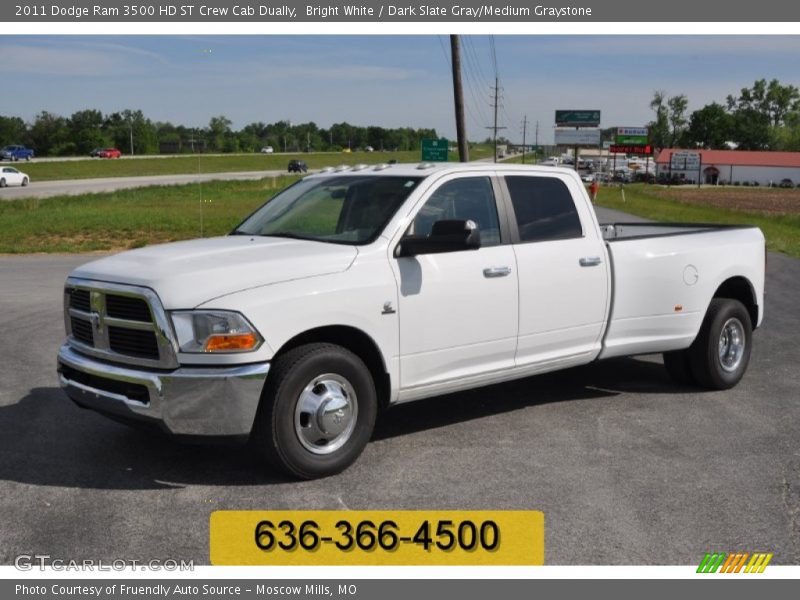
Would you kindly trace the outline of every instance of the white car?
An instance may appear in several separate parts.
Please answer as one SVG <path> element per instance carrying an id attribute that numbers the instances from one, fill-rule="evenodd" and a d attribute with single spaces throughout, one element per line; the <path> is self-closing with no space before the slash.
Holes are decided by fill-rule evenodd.
<path id="1" fill-rule="evenodd" d="M 260 152 L 263 153 L 269 154 L 274 152 L 274 150 L 272 146 L 266 146 L 261 148 Z"/>
<path id="2" fill-rule="evenodd" d="M 13 167 L 8 166 L 0 167 L 0 188 L 13 185 L 26 186 L 29 184 L 30 180 L 29 176 Z"/>

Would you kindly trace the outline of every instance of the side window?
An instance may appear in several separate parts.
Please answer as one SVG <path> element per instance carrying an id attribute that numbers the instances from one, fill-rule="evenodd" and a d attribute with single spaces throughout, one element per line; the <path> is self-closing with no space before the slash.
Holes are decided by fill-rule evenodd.
<path id="1" fill-rule="evenodd" d="M 511 199 L 517 222 L 521 242 L 531 242 L 582 237 L 583 231 L 571 194 L 565 184 L 559 179 L 550 177 L 506 176 L 505 180 L 510 193 Z"/>
<path id="2" fill-rule="evenodd" d="M 407 234 L 418 236 L 430 236 L 433 223 L 440 220 L 472 220 L 478 225 L 482 246 L 494 246 L 500 244 L 500 231 L 495 198 L 490 178 L 486 177 L 459 178 L 444 184 L 437 189 L 417 214 Z"/>

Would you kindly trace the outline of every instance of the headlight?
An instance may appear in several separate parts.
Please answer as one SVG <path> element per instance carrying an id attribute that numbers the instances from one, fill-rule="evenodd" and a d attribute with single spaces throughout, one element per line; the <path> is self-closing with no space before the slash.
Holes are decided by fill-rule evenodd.
<path id="1" fill-rule="evenodd" d="M 180 311 L 172 312 L 171 316 L 181 352 L 195 353 L 212 352 L 230 353 L 254 351 L 260 346 L 263 340 L 254 327 L 240 314 L 235 312 L 212 310 L 207 311 L 200 310 L 196 311 Z"/>

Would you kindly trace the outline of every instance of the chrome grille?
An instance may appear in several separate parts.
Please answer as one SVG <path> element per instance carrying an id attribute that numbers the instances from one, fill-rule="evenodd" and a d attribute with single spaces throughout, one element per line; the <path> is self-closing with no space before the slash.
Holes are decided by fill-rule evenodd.
<path id="1" fill-rule="evenodd" d="M 163 368 L 177 368 L 176 348 L 166 314 L 158 298 L 152 290 L 135 286 L 99 282 L 70 278 L 65 289 L 65 321 L 69 344 L 79 351 L 92 356 L 122 363 Z"/>
<path id="2" fill-rule="evenodd" d="M 121 319 L 144 322 L 152 322 L 149 306 L 144 299 L 126 296 L 106 294 L 106 312 L 108 316 Z"/>
<path id="3" fill-rule="evenodd" d="M 90 304 L 90 294 L 88 290 L 84 289 L 72 289 L 70 296 L 70 306 L 78 310 L 89 313 L 91 309 Z"/>
<path id="4" fill-rule="evenodd" d="M 127 329 L 119 327 L 109 327 L 108 330 L 110 349 L 120 354 L 139 357 L 157 359 L 159 358 L 159 351 L 155 333 L 150 331 L 131 329 Z"/>
<path id="5" fill-rule="evenodd" d="M 83 343 L 93 346 L 94 343 L 92 327 L 90 322 L 76 317 L 71 317 L 71 321 L 72 335 L 77 339 Z"/>

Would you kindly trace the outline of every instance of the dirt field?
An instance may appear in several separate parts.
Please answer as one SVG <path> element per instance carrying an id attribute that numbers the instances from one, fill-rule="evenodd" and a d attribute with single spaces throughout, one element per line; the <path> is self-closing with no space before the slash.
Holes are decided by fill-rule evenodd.
<path id="1" fill-rule="evenodd" d="M 800 215 L 800 189 L 796 188 L 792 189 L 747 187 L 706 187 L 700 188 L 685 186 L 667 188 L 658 186 L 648 187 L 646 193 L 662 199 L 667 199 L 689 204 L 699 204 L 721 208 L 740 210 L 746 212 L 773 215 Z"/>

